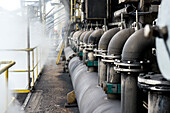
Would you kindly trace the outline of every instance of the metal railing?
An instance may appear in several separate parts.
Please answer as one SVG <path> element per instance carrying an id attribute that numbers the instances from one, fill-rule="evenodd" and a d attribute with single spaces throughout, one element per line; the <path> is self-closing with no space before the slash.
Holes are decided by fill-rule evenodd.
<path id="1" fill-rule="evenodd" d="M 0 61 L 0 65 L 5 64 L 3 65 L 7 65 L 3 67 L 0 69 L 0 75 L 3 73 L 5 73 L 5 79 L 6 93 L 5 106 L 5 110 L 4 111 L 5 113 L 8 107 L 8 80 L 9 72 L 9 68 L 13 66 L 15 63 L 14 61 Z M 12 98 L 12 100 L 13 100 L 13 99 Z M 9 104 L 10 104 L 10 103 L 9 102 Z"/>
<path id="2" fill-rule="evenodd" d="M 1 49 L 0 51 L 17 51 L 15 52 L 20 51 L 21 53 L 21 51 L 29 53 L 27 55 L 27 69 L 21 70 L 10 70 L 10 72 L 15 72 L 22 73 L 27 72 L 28 74 L 28 89 L 20 90 L 21 89 L 15 90 L 12 91 L 15 93 L 28 93 L 34 88 L 35 84 L 35 75 L 36 73 L 36 78 L 39 78 L 39 67 L 41 72 L 41 63 L 38 53 L 38 47 L 33 47 L 35 48 L 23 49 Z M 30 82 L 31 74 L 32 72 L 32 81 L 31 80 Z M 31 81 L 32 82 L 32 86 L 31 83 Z M 32 61 L 32 66 L 31 64 Z"/>

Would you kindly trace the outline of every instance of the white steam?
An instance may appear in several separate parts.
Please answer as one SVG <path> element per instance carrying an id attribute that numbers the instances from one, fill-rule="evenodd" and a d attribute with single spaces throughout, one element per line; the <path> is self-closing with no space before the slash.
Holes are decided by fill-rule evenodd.
<path id="1" fill-rule="evenodd" d="M 25 51 L 5 51 L 8 49 L 27 49 L 27 20 L 26 16 L 20 16 L 16 14 L 8 12 L 1 12 L 0 17 L 0 61 L 15 61 L 16 63 L 12 68 L 11 66 L 10 70 L 27 70 L 27 52 Z M 47 58 L 49 49 L 48 45 L 48 40 L 43 34 L 43 25 L 37 20 L 31 20 L 30 23 L 30 47 L 32 48 L 38 46 L 38 60 L 42 60 L 38 68 L 38 73 L 40 73 L 41 69 L 42 69 L 46 59 Z M 9 72 L 9 81 L 8 79 L 9 90 L 20 89 L 27 89 L 28 87 L 28 77 L 27 72 L 18 72 L 20 73 L 14 72 Z M 1 89 L 0 98 L 0 113 L 2 113 L 3 112 L 5 107 L 6 98 L 5 79 L 4 81 L 5 76 L 4 73 L 0 75 L 0 91 Z M 10 106 L 10 108 L 7 113 L 12 113 L 17 112 L 15 113 L 20 113 L 20 107 L 19 103 L 15 103 L 14 105 Z M 36 63 L 36 51 L 34 51 L 34 66 Z M 10 102 L 13 96 L 9 95 L 8 103 Z M 30 61 L 31 65 L 31 69 L 33 68 L 32 65 L 32 52 Z M 35 75 L 35 81 L 36 79 L 36 69 L 34 73 Z M 4 66 L 0 65 L 0 69 Z M 31 72 L 31 78 L 33 74 Z"/>

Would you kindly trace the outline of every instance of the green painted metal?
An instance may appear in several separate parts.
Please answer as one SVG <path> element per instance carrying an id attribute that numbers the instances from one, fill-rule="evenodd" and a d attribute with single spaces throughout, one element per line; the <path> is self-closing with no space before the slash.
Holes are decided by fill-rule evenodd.
<path id="1" fill-rule="evenodd" d="M 107 94 L 120 94 L 121 92 L 121 84 L 111 84 L 106 82 L 107 88 Z"/>
<path id="2" fill-rule="evenodd" d="M 81 56 L 83 56 L 83 52 L 79 52 L 79 56 L 83 57 Z"/>
<path id="3" fill-rule="evenodd" d="M 97 66 L 98 66 L 98 61 L 89 61 L 88 59 L 87 64 L 87 66 L 92 66 L 90 67 Z"/>

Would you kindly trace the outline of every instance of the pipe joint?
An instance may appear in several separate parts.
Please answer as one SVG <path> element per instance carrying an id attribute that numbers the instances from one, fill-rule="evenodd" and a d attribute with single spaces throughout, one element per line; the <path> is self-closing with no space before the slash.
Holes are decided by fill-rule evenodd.
<path id="1" fill-rule="evenodd" d="M 129 74 L 134 73 L 146 72 L 147 70 L 147 65 L 151 62 L 149 60 L 145 61 L 134 62 L 130 61 L 125 61 L 127 62 L 116 59 L 114 63 L 115 65 L 114 70 L 118 72 L 118 73 L 122 72 L 120 73 L 125 73 Z"/>

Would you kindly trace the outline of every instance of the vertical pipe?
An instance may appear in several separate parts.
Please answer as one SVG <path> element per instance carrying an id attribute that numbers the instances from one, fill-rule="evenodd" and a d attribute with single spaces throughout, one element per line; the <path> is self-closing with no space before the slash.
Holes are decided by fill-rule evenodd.
<path id="1" fill-rule="evenodd" d="M 103 61 L 100 61 L 100 65 L 99 63 L 100 67 L 99 76 L 99 83 L 102 88 L 103 84 L 106 80 L 107 72 L 106 74 L 107 70 L 106 65 Z"/>
<path id="2" fill-rule="evenodd" d="M 72 21 L 73 12 L 73 0 L 71 0 L 71 23 L 73 20 Z"/>
<path id="3" fill-rule="evenodd" d="M 30 49 L 30 23 L 29 16 L 28 16 L 27 29 L 27 49 Z M 28 70 L 28 90 L 30 87 L 30 51 L 27 51 L 27 56 L 28 68 L 27 66 Z M 28 14 L 27 15 L 29 15 L 29 8 L 26 10 L 28 10 Z"/>
<path id="4" fill-rule="evenodd" d="M 76 22 L 76 13 L 75 15 L 76 11 L 76 0 L 74 0 L 74 9 L 73 7 L 74 11 L 74 22 Z"/>
<path id="5" fill-rule="evenodd" d="M 40 12 L 40 21 L 42 24 L 42 5 L 41 0 L 39 0 L 39 4 Z"/>
<path id="6" fill-rule="evenodd" d="M 32 74 L 33 78 L 32 83 L 33 81 L 33 88 L 35 84 L 34 81 L 34 50 L 32 50 L 32 72 L 33 76 Z"/>
<path id="7" fill-rule="evenodd" d="M 109 0 L 107 0 L 107 20 L 109 17 Z"/>
<path id="8" fill-rule="evenodd" d="M 43 0 L 43 23 L 45 26 L 46 22 L 45 24 L 46 20 L 46 4 L 45 0 Z"/>
<path id="9" fill-rule="evenodd" d="M 122 112 L 120 113 L 140 113 L 140 111 L 137 111 L 137 103 L 138 105 L 137 100 L 138 97 L 137 92 L 137 75 L 128 75 L 124 73 L 122 73 L 121 76 L 121 108 Z"/>
<path id="10" fill-rule="evenodd" d="M 38 57 L 38 46 L 36 49 L 36 73 L 38 79 L 38 68 L 39 64 Z"/>
<path id="11" fill-rule="evenodd" d="M 6 110 L 8 110 L 8 68 L 5 72 L 5 76 L 6 88 L 6 99 L 5 106 Z M 8 111 L 6 111 L 6 112 L 7 112 Z"/>
<path id="12" fill-rule="evenodd" d="M 139 26 L 138 17 L 138 10 L 136 10 L 136 30 L 139 30 Z"/>
<path id="13" fill-rule="evenodd" d="M 170 103 L 170 93 L 166 92 L 159 92 L 153 91 L 149 91 L 148 94 L 148 113 L 170 113 L 170 107 L 169 109 Z"/>

